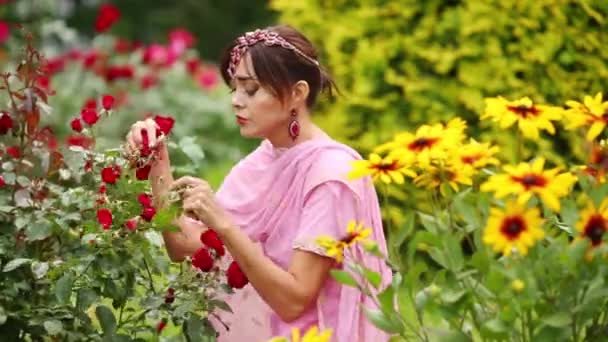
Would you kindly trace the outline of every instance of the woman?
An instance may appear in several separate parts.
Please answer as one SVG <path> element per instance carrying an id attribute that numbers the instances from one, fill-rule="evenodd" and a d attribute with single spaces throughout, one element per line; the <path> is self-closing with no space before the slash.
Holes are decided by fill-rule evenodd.
<path id="1" fill-rule="evenodd" d="M 154 198 L 158 199 L 171 188 L 189 186 L 183 201 L 184 214 L 177 222 L 182 231 L 162 233 L 171 260 L 179 261 L 192 254 L 201 246 L 199 235 L 210 226 L 216 231 L 251 283 L 228 300 L 235 314 L 222 316 L 232 329 L 220 332 L 219 341 L 264 341 L 273 336 L 288 336 L 293 326 L 305 330 L 314 325 L 322 329 L 333 329 L 333 341 L 385 341 L 387 337 L 366 321 L 361 309 L 372 304 L 356 289 L 341 286 L 329 276 L 330 269 L 340 266 L 314 243 L 319 235 L 328 235 L 340 240 L 345 237 L 348 221 L 355 219 L 372 228 L 372 237 L 385 251 L 385 243 L 376 193 L 369 179 L 350 181 L 346 178 L 352 160 L 361 159 L 354 150 L 333 140 L 311 121 L 310 112 L 319 94 L 333 89 L 333 82 L 319 65 L 316 51 L 307 38 L 291 27 L 279 26 L 248 33 L 236 39 L 223 56 L 221 65 L 223 78 L 233 91 L 232 102 L 242 137 L 263 139 L 259 147 L 233 168 L 216 195 L 204 180 L 186 176 L 173 182 L 167 147 L 155 138 L 156 124 L 151 120 L 136 122 L 127 138 L 130 146 L 136 149 L 142 142 L 140 131 L 147 130 L 151 145 L 159 142 L 160 156 L 149 173 Z M 357 248 L 353 252 L 365 260 L 366 266 L 381 273 L 385 283 L 390 282 L 390 273 L 381 260 L 367 256 Z"/>

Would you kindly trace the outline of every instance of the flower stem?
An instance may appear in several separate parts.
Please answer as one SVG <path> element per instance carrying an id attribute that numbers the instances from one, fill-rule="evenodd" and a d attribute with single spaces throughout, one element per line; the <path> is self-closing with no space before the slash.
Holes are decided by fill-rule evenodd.
<path id="1" fill-rule="evenodd" d="M 148 265 L 145 256 L 143 259 L 145 268 L 147 272 L 148 276 L 149 283 L 151 291 L 155 294 L 157 293 L 154 287 L 152 276 Z"/>

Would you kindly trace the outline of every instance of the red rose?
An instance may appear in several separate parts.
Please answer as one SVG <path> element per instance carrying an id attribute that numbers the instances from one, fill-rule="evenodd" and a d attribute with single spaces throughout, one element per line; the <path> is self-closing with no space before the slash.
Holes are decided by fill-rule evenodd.
<path id="1" fill-rule="evenodd" d="M 104 95 L 102 99 L 102 105 L 105 110 L 110 110 L 113 108 L 115 100 L 113 96 L 109 95 Z"/>
<path id="2" fill-rule="evenodd" d="M 190 73 L 192 76 L 196 72 L 201 64 L 200 60 L 197 59 L 197 58 L 193 58 L 186 61 L 186 68 L 189 74 Z"/>
<path id="3" fill-rule="evenodd" d="M 248 284 L 248 280 L 246 276 L 242 271 L 240 267 L 236 261 L 233 261 L 228 268 L 226 273 L 227 277 L 228 285 L 234 288 L 240 289 L 244 287 L 244 286 Z"/>
<path id="4" fill-rule="evenodd" d="M 94 142 L 93 138 L 87 136 L 82 134 L 73 134 L 69 136 L 66 139 L 67 144 L 71 146 L 79 146 L 86 149 L 90 148 L 93 144 Z"/>
<path id="5" fill-rule="evenodd" d="M 158 124 L 160 128 L 160 133 L 161 131 L 164 135 L 168 135 L 172 129 L 175 122 L 175 120 L 171 117 L 165 117 L 157 115 L 154 117 L 154 121 Z"/>
<path id="6" fill-rule="evenodd" d="M 98 191 L 99 194 L 105 194 L 107 191 L 107 187 L 105 183 L 101 185 Z"/>
<path id="7" fill-rule="evenodd" d="M 165 327 L 167 323 L 167 320 L 163 318 L 158 324 L 156 330 L 159 335 Z"/>
<path id="8" fill-rule="evenodd" d="M 127 220 L 124 225 L 127 229 L 131 231 L 135 231 L 136 230 L 138 221 L 137 218 L 133 218 L 128 220 Z"/>
<path id="9" fill-rule="evenodd" d="M 113 219 L 112 216 L 111 210 L 106 208 L 102 208 L 97 210 L 97 214 L 98 222 L 102 225 L 104 230 L 105 230 L 109 229 L 112 224 Z"/>
<path id="10" fill-rule="evenodd" d="M 196 251 L 192 258 L 192 265 L 198 268 L 204 272 L 209 272 L 213 267 L 213 259 L 207 249 L 203 247 Z"/>
<path id="11" fill-rule="evenodd" d="M 83 121 L 87 124 L 91 126 L 95 124 L 99 119 L 98 113 L 94 110 L 86 108 L 81 110 L 81 117 Z"/>
<path id="12" fill-rule="evenodd" d="M 144 75 L 141 80 L 141 89 L 145 90 L 157 85 L 158 83 L 158 79 L 156 75 L 151 73 Z"/>
<path id="13" fill-rule="evenodd" d="M 81 122 L 80 118 L 74 118 L 71 122 L 71 127 L 74 131 L 79 132 L 80 132 L 83 130 L 82 121 Z"/>
<path id="14" fill-rule="evenodd" d="M 139 180 L 148 180 L 149 178 L 149 174 L 151 169 L 151 165 L 146 165 L 146 166 L 139 168 L 136 171 L 136 178 Z"/>
<path id="15" fill-rule="evenodd" d="M 153 207 L 145 207 L 140 215 L 141 218 L 148 222 L 149 222 L 152 220 L 156 213 L 156 209 Z"/>
<path id="16" fill-rule="evenodd" d="M 84 167 L 84 171 L 87 172 L 93 171 L 92 170 L 93 163 L 92 160 L 88 159 L 85 163 Z"/>
<path id="17" fill-rule="evenodd" d="M 196 77 L 196 79 L 201 87 L 206 90 L 210 90 L 217 86 L 219 82 L 219 77 L 218 72 L 213 69 L 209 68 L 205 68 L 200 71 Z"/>
<path id="18" fill-rule="evenodd" d="M 121 173 L 120 167 L 116 166 L 112 167 L 106 167 L 102 169 L 101 174 L 102 181 L 109 184 L 115 184 Z"/>
<path id="19" fill-rule="evenodd" d="M 129 41 L 123 38 L 117 38 L 114 45 L 114 49 L 117 53 L 121 54 L 122 53 L 128 53 L 131 51 L 132 47 L 132 43 Z"/>
<path id="20" fill-rule="evenodd" d="M 91 98 L 92 99 L 88 99 L 85 103 L 84 109 L 89 109 L 95 111 L 97 110 L 97 102 L 95 99 Z"/>
<path id="21" fill-rule="evenodd" d="M 13 146 L 6 149 L 6 153 L 8 154 L 15 159 L 20 158 L 21 155 L 20 150 L 18 146 Z"/>
<path id="22" fill-rule="evenodd" d="M 112 82 L 121 78 L 128 79 L 132 79 L 134 76 L 135 70 L 134 72 L 134 67 L 130 65 L 118 66 L 109 66 L 105 72 L 105 78 L 107 82 Z"/>
<path id="23" fill-rule="evenodd" d="M 4 187 L 6 184 L 6 183 L 3 177 L 1 175 L 0 178 L 0 187 Z"/>
<path id="24" fill-rule="evenodd" d="M 200 239 L 203 244 L 210 248 L 214 249 L 219 256 L 223 256 L 225 253 L 224 245 L 216 232 L 212 229 L 208 229 L 200 235 Z"/>
<path id="25" fill-rule="evenodd" d="M 0 44 L 1 44 L 7 41 L 10 35 L 10 28 L 8 23 L 3 21 L 0 21 Z"/>
<path id="26" fill-rule="evenodd" d="M 140 150 L 140 155 L 144 157 L 145 157 L 149 156 L 152 152 L 149 145 L 149 138 L 147 132 L 147 130 L 143 129 L 140 132 L 142 139 L 142 146 Z"/>
<path id="27" fill-rule="evenodd" d="M 7 134 L 9 130 L 13 128 L 13 121 L 9 113 L 5 112 L 0 112 L 0 135 L 2 135 Z"/>
<path id="28" fill-rule="evenodd" d="M 175 290 L 172 288 L 168 288 L 165 297 L 165 303 L 170 304 L 174 302 L 175 298 Z"/>
<path id="29" fill-rule="evenodd" d="M 153 44 L 147 47 L 146 47 L 143 53 L 142 60 L 143 64 L 148 64 L 154 66 L 162 66 L 168 64 L 169 58 L 169 52 L 167 48 L 159 44 Z"/>
<path id="30" fill-rule="evenodd" d="M 152 207 L 152 197 L 149 195 L 145 193 L 142 193 L 137 196 L 138 201 L 144 208 L 148 207 Z"/>
<path id="31" fill-rule="evenodd" d="M 117 7 L 111 4 L 102 4 L 99 9 L 98 15 L 95 24 L 95 28 L 96 32 L 101 33 L 106 31 L 120 18 L 121 14 Z"/>

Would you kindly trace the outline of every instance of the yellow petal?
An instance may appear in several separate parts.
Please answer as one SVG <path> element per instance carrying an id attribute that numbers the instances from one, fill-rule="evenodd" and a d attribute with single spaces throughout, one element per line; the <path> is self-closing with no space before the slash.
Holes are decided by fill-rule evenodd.
<path id="1" fill-rule="evenodd" d="M 600 121 L 595 121 L 592 125 L 587 133 L 586 138 L 589 142 L 593 140 L 602 132 L 605 127 L 605 123 Z"/>

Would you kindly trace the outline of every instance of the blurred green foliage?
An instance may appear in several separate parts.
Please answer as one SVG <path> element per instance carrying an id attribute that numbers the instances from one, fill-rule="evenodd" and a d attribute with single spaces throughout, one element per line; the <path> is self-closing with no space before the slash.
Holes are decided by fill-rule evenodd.
<path id="1" fill-rule="evenodd" d="M 270 5 L 281 13 L 280 20 L 302 30 L 321 49 L 321 60 L 333 73 L 343 94 L 338 99 L 321 107 L 318 122 L 336 138 L 366 152 L 379 143 L 389 140 L 396 132 L 424 122 L 432 122 L 458 115 L 466 119 L 471 126 L 478 128 L 478 114 L 483 111 L 483 97 L 500 95 L 510 97 L 530 96 L 535 101 L 562 104 L 567 100 L 608 88 L 608 6 L 606 1 L 530 0 L 447 1 L 443 0 L 417 1 L 387 1 L 307 0 L 301 1 L 273 0 Z M 493 140 L 503 139 L 498 132 L 493 132 Z"/>

